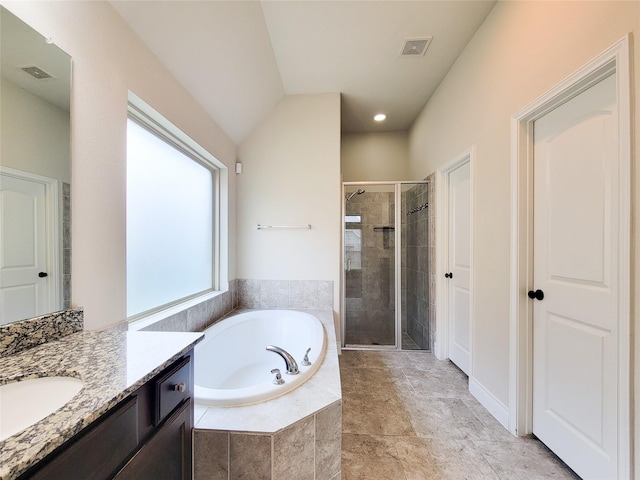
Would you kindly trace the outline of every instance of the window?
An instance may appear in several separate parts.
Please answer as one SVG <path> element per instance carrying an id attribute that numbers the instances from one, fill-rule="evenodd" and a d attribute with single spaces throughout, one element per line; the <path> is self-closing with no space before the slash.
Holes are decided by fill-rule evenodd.
<path id="1" fill-rule="evenodd" d="M 219 163 L 212 156 L 149 107 L 143 109 L 130 103 L 127 125 L 127 210 L 126 240 L 127 252 L 127 315 L 129 319 L 136 319 L 179 303 L 204 293 L 216 290 L 218 285 L 217 239 L 219 235 Z"/>

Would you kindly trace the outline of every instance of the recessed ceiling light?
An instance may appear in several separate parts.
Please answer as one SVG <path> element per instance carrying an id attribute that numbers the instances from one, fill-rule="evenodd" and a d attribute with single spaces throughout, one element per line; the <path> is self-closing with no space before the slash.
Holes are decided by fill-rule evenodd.
<path id="1" fill-rule="evenodd" d="M 386 118 L 386 114 L 382 113 L 378 113 L 373 117 L 375 121 L 380 122 L 384 121 Z"/>

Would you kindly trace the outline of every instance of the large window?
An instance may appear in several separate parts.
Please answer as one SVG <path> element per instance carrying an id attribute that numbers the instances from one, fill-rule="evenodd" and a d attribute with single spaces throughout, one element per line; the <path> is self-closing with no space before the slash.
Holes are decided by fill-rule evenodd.
<path id="1" fill-rule="evenodd" d="M 177 136 L 174 128 L 166 128 L 169 122 L 130 104 L 127 129 L 127 317 L 135 319 L 176 304 L 203 293 L 215 290 L 218 282 L 216 253 L 218 192 L 218 168 L 184 134 Z"/>

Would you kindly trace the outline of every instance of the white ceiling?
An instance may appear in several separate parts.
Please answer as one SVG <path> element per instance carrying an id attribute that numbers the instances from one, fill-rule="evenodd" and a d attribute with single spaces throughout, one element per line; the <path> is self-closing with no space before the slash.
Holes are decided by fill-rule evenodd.
<path id="1" fill-rule="evenodd" d="M 399 0 L 375 1 L 346 0 L 332 1 L 210 1 L 160 1 L 112 0 L 111 4 L 184 86 L 236 143 L 240 143 L 284 95 L 338 92 L 342 94 L 342 132 L 402 131 L 407 130 L 494 5 L 496 0 L 403 1 Z M 398 56 L 405 38 L 434 37 L 425 56 L 406 58 Z M 383 124 L 373 123 L 372 116 L 381 111 L 389 116 Z"/>

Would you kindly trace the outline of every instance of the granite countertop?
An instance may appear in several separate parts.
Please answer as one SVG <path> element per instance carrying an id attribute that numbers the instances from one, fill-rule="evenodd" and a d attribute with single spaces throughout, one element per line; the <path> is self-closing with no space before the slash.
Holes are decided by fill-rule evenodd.
<path id="1" fill-rule="evenodd" d="M 0 359 L 0 385 L 16 379 L 58 375 L 78 377 L 84 381 L 83 389 L 63 407 L 39 422 L 0 442 L 0 480 L 13 479 L 91 423 L 189 350 L 204 337 L 198 333 L 151 332 L 106 332 L 82 331 Z"/>

